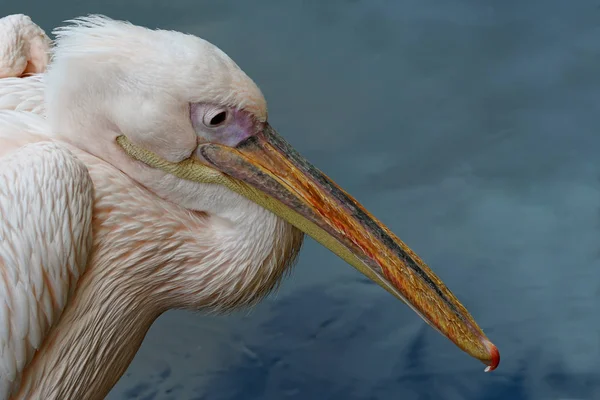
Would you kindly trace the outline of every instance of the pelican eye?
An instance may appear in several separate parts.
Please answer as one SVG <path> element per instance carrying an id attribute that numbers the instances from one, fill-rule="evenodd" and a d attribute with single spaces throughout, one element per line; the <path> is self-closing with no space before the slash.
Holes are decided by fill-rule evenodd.
<path id="1" fill-rule="evenodd" d="M 211 127 L 217 127 L 223 124 L 227 119 L 227 111 L 220 109 L 218 110 L 211 110 L 207 112 L 204 116 L 203 121 L 206 126 Z"/>

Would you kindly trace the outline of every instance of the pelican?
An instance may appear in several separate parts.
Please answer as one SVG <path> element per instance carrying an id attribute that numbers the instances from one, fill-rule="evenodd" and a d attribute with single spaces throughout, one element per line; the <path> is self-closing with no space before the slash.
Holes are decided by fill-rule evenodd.
<path id="1" fill-rule="evenodd" d="M 33 74 L 41 73 L 45 71 L 49 61 L 49 57 L 50 39 L 40 27 L 34 23 L 28 16 L 21 14 L 16 14 L 5 17 L 0 20 L 0 78 L 11 77 L 20 77 Z"/>
<path id="2" fill-rule="evenodd" d="M 94 14 L 73 20 L 55 31 L 56 41 L 48 69 L 42 74 L 4 81 L 0 93 L 13 84 L 30 93 L 25 97 L 13 97 L 0 111 L 0 399 L 103 399 L 129 365 L 151 324 L 168 309 L 183 309 L 222 312 L 253 305 L 274 289 L 295 261 L 306 233 L 414 310 L 426 322 L 492 371 L 499 364 L 499 353 L 462 304 L 418 256 L 359 203 L 295 151 L 269 124 L 266 101 L 257 85 L 223 51 L 198 37 L 173 31 L 153 30 Z M 24 110 L 19 101 L 31 102 Z"/>
<path id="3" fill-rule="evenodd" d="M 51 46 L 51 41 L 44 31 L 27 16 L 22 14 L 17 14 L 0 18 L 0 110 L 7 110 L 30 111 L 43 116 L 45 112 L 44 103 L 44 86 L 42 80 L 43 75 L 50 60 Z"/>

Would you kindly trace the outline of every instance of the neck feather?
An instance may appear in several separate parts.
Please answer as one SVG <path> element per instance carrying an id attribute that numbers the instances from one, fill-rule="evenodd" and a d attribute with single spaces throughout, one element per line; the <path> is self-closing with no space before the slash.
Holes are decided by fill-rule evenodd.
<path id="1" fill-rule="evenodd" d="M 239 210 L 229 212 L 241 217 L 245 212 L 247 219 L 226 218 L 201 212 L 193 212 L 161 199 L 128 178 L 121 172 L 97 158 L 78 152 L 88 167 L 95 185 L 94 232 L 94 249 L 87 268 L 57 325 L 53 328 L 24 374 L 19 392 L 12 398 L 77 399 L 103 399 L 125 371 L 137 351 L 153 321 L 162 313 L 173 308 L 216 311 L 222 311 L 253 304 L 275 287 L 299 250 L 303 236 L 298 230 L 260 207 L 238 201 Z"/>

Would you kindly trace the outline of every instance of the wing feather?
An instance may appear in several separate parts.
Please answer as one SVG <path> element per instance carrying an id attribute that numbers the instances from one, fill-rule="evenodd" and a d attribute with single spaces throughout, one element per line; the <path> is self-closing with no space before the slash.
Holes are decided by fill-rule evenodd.
<path id="1" fill-rule="evenodd" d="M 8 78 L 0 79 L 0 110 L 7 110 L 31 112 L 45 117 L 44 90 L 45 86 L 43 74 L 38 74 L 24 78 Z"/>
<path id="2" fill-rule="evenodd" d="M 17 390 L 23 370 L 32 359 L 51 327 L 56 324 L 86 264 L 91 245 L 92 233 L 91 228 L 93 196 L 93 185 L 86 167 L 63 145 L 48 141 L 25 145 L 0 157 L 0 399 L 4 399 Z M 0 148 L 8 132 L 16 132 L 14 120 L 12 126 L 4 125 L 0 114 Z"/>

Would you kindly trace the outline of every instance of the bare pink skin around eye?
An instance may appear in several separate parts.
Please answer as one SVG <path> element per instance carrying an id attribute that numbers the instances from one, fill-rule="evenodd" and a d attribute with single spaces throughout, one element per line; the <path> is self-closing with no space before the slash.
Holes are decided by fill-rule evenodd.
<path id="1" fill-rule="evenodd" d="M 222 144 L 231 147 L 235 147 L 241 142 L 254 135 L 258 132 L 260 123 L 255 120 L 250 113 L 242 110 L 238 110 L 227 107 L 220 107 L 208 104 L 198 103 L 192 103 L 190 106 L 190 116 L 194 130 L 201 140 L 206 142 Z M 204 120 L 207 113 L 216 110 L 222 110 L 227 112 L 226 120 L 221 124 L 217 126 L 211 126 L 206 124 Z"/>

